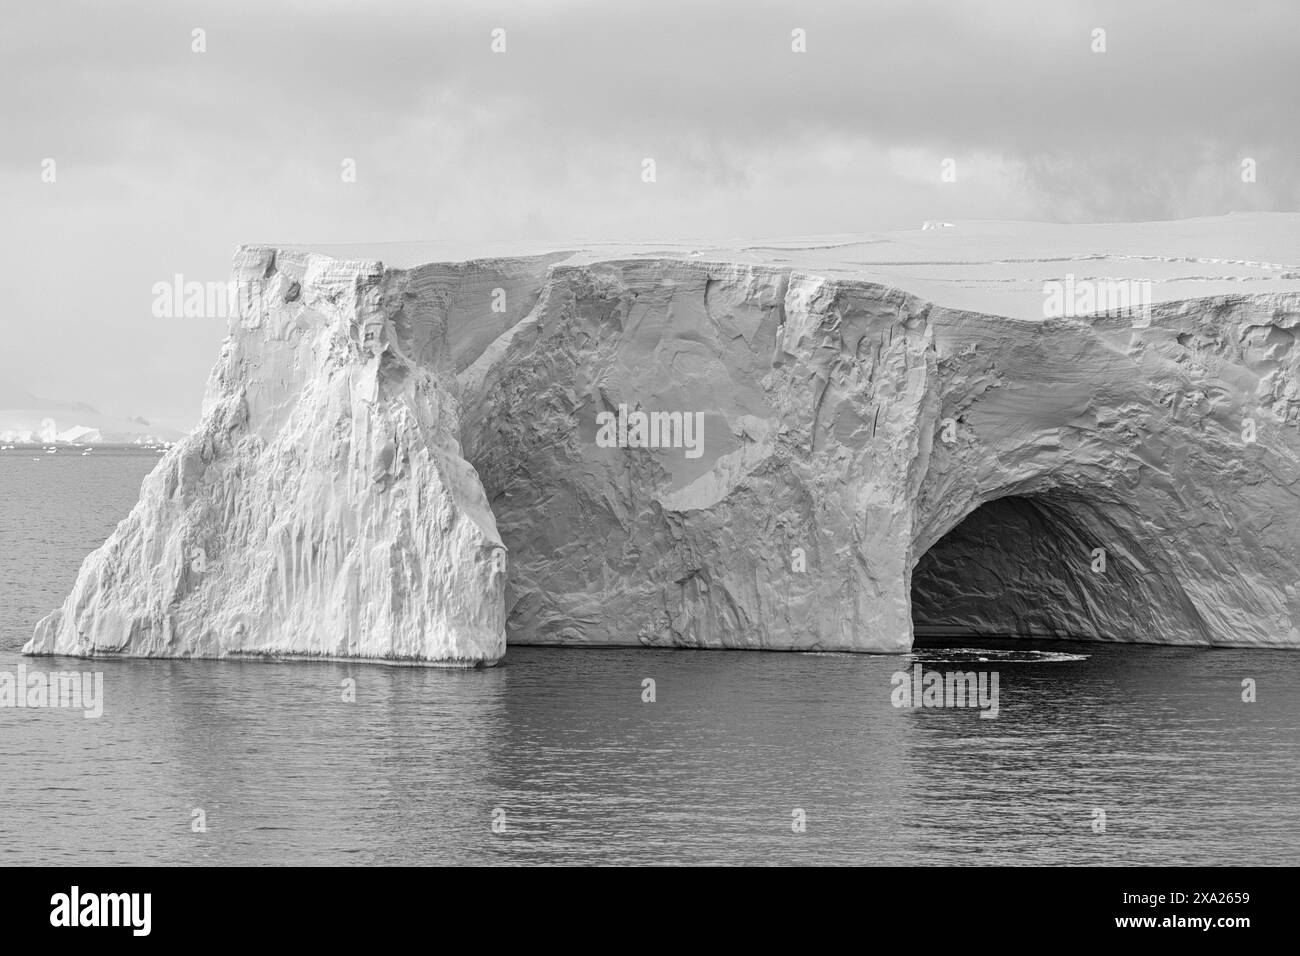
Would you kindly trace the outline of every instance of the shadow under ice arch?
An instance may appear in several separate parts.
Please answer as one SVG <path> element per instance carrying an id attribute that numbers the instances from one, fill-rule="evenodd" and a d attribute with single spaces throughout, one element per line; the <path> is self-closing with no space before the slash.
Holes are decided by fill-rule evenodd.
<path id="1" fill-rule="evenodd" d="M 1211 643 L 1205 624 L 1170 570 L 1160 542 L 1134 538 L 1134 520 L 1127 508 L 1068 493 L 1048 493 L 999 497 L 975 508 L 921 556 L 911 574 L 911 599 L 915 639 L 964 636 L 1082 639 L 1128 642 L 1152 642 L 1172 626 L 1181 629 L 1185 643 Z"/>

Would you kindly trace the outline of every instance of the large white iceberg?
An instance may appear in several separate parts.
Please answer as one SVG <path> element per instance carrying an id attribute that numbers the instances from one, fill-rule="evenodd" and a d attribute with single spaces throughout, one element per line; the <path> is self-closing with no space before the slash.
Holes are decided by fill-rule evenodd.
<path id="1" fill-rule="evenodd" d="M 457 663 L 496 661 L 509 643 L 876 651 L 905 651 L 919 630 L 1246 646 L 1300 646 L 1300 523 L 1297 512 L 1300 285 L 1300 216 L 1262 216 L 1116 227 L 962 224 L 959 229 L 734 248 L 698 244 L 596 249 L 397 268 L 288 250 L 242 249 L 236 278 L 260 288 L 213 373 L 200 429 L 164 456 L 132 514 L 86 563 L 64 608 L 39 624 L 28 653 L 191 655 L 291 654 Z M 1058 314 L 1044 308 L 1045 289 L 1069 273 L 1069 283 L 1149 282 L 1155 294 L 1125 314 Z M 701 422 L 699 447 L 673 440 L 671 424 Z"/>

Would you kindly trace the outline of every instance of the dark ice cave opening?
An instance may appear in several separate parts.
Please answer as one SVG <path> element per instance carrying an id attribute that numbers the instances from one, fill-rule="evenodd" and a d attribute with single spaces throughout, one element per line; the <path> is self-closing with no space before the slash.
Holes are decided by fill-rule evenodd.
<path id="1" fill-rule="evenodd" d="M 1009 496 L 982 504 L 930 548 L 912 569 L 911 596 L 915 647 L 945 646 L 977 639 L 982 643 L 1012 640 L 1086 640 L 1101 637 L 1108 623 L 1097 611 L 1123 590 L 1123 575 L 1113 567 L 1099 572 L 1095 549 L 1107 542 L 1097 541 L 1098 511 L 1085 500 L 1054 496 Z"/>

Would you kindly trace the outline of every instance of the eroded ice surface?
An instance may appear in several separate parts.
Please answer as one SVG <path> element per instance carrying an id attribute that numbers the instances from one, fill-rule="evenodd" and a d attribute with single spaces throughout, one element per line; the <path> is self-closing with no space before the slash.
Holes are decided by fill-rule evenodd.
<path id="1" fill-rule="evenodd" d="M 211 654 L 278 653 L 464 663 L 499 659 L 506 642 L 881 651 L 908 650 L 917 629 L 1203 644 L 1300 646 L 1296 518 L 1300 215 L 1250 215 L 1171 223 L 1081 226 L 959 222 L 943 230 L 739 243 L 562 244 L 452 249 L 441 243 L 324 250 L 241 249 L 236 272 L 263 292 L 234 328 L 213 376 L 199 429 L 162 459 L 131 516 L 87 562 L 65 606 L 39 625 L 29 653 Z M 599 440 L 602 415 L 622 408 L 702 416 L 705 437 L 698 458 L 677 447 L 611 447 Z M 1112 314 L 1045 315 L 1045 286 L 1071 283 L 1149 282 L 1150 304 Z"/>

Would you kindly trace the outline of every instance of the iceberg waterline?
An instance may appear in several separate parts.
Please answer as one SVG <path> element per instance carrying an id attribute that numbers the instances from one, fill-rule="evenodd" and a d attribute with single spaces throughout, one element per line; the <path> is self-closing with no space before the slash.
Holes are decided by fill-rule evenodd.
<path id="1" fill-rule="evenodd" d="M 267 293 L 235 319 L 206 394 L 201 425 L 160 459 L 131 514 L 86 561 L 64 606 L 38 624 L 27 654 L 324 657 L 461 665 L 497 662 L 510 643 L 903 652 L 913 646 L 914 622 L 989 632 L 1206 645 L 1300 646 L 1294 493 L 1297 441 L 1297 292 L 1227 294 L 1152 304 L 1143 316 L 1065 316 L 1037 320 L 946 308 L 888 284 L 770 262 L 710 261 L 675 255 L 581 259 L 565 253 L 396 269 L 301 251 L 246 246 L 236 256 L 235 281 L 256 281 Z M 628 408 L 700 422 L 697 444 L 597 440 Z"/>

